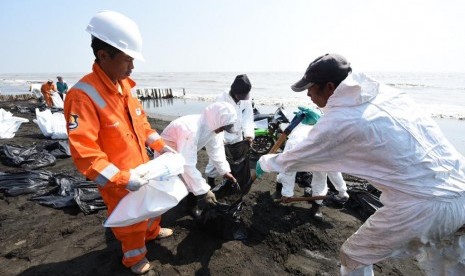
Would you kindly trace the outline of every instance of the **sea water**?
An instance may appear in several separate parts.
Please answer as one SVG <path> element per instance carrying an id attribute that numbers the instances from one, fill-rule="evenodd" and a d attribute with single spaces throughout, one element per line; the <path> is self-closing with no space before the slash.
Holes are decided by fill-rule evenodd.
<path id="1" fill-rule="evenodd" d="M 228 90 L 236 75 L 242 73 L 247 73 L 252 85 L 251 95 L 257 108 L 263 113 L 271 113 L 279 106 L 284 106 L 285 110 L 290 114 L 302 105 L 312 105 L 311 100 L 307 97 L 305 92 L 295 93 L 289 87 L 303 76 L 301 72 L 188 72 L 172 72 L 145 73 L 135 71 L 131 77 L 136 81 L 138 88 L 169 88 L 178 93 L 185 90 L 185 96 L 179 99 L 161 100 L 150 100 L 144 101 L 144 108 L 149 115 L 160 118 L 173 118 L 189 114 L 200 113 L 205 106 L 214 101 L 219 94 Z M 465 155 L 465 92 L 465 73 L 444 73 L 368 72 L 368 74 L 381 82 L 404 91 L 410 95 L 419 105 L 425 113 L 435 118 L 452 143 Z M 42 83 L 49 79 L 56 81 L 56 74 L 1 74 L 0 79 L 0 94 L 17 94 L 28 93 L 30 85 L 36 83 Z M 84 74 L 79 72 L 69 74 L 61 74 L 70 87 L 76 83 Z"/>

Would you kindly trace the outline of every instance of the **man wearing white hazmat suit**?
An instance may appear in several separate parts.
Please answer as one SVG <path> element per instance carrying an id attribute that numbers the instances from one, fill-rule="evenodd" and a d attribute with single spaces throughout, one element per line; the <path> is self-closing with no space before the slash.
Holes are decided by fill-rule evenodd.
<path id="1" fill-rule="evenodd" d="M 462 275 L 465 270 L 465 237 L 457 231 L 465 224 L 465 159 L 447 140 L 435 122 L 420 109 L 407 94 L 385 85 L 362 73 L 351 73 L 351 66 L 344 57 L 334 54 L 327 54 L 317 58 L 308 67 L 303 78 L 291 87 L 296 92 L 307 90 L 307 94 L 315 104 L 324 109 L 324 114 L 305 140 L 292 149 L 281 154 L 271 154 L 262 156 L 257 163 L 257 176 L 270 171 L 340 171 L 366 179 L 382 192 L 380 200 L 384 206 L 376 211 L 354 234 L 345 241 L 340 250 L 341 275 L 373 275 L 373 264 L 391 257 L 416 256 L 421 268 L 429 275 Z"/>
<path id="2" fill-rule="evenodd" d="M 250 92 L 252 87 L 249 79 L 246 74 L 236 75 L 229 91 L 226 91 L 217 97 L 216 102 L 227 102 L 234 106 L 237 114 L 237 119 L 234 125 L 234 130 L 230 132 L 224 133 L 223 137 L 225 146 L 234 144 L 244 140 L 248 141 L 251 146 L 254 138 L 254 126 L 252 102 L 250 98 Z M 208 184 L 213 188 L 215 185 L 215 179 L 218 175 L 222 176 L 216 169 L 211 160 L 210 159 L 205 169 L 205 173 L 208 178 Z"/>
<path id="3" fill-rule="evenodd" d="M 230 172 L 230 167 L 227 161 L 224 149 L 222 131 L 230 132 L 234 130 L 234 124 L 238 118 L 235 109 L 231 104 L 224 102 L 218 102 L 208 105 L 201 114 L 183 116 L 171 122 L 164 130 L 161 135 L 166 144 L 170 146 L 183 156 L 185 160 L 184 172 L 182 176 L 189 192 L 191 192 L 197 199 L 198 207 L 201 209 L 209 205 L 214 205 L 216 201 L 214 194 L 210 191 L 210 187 L 202 176 L 201 172 L 196 168 L 197 160 L 197 152 L 205 147 L 208 155 L 214 167 L 223 177 L 235 182 L 237 181 Z M 198 210 L 193 206 L 192 214 L 195 218 L 200 215 Z"/>

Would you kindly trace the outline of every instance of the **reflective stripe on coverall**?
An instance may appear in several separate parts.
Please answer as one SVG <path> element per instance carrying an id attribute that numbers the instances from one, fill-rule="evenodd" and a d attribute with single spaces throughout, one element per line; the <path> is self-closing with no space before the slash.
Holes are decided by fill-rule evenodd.
<path id="1" fill-rule="evenodd" d="M 221 176 L 231 171 L 226 158 L 222 135 L 214 133 L 214 130 L 226 125 L 233 124 L 236 120 L 237 116 L 234 109 L 231 107 L 231 113 L 227 114 L 219 114 L 220 109 L 216 108 L 206 108 L 201 115 L 187 115 L 174 120 L 164 129 L 161 135 L 164 141 L 183 155 L 185 162 L 183 177 L 189 191 L 196 195 L 201 195 L 206 193 L 211 189 L 202 176 L 200 172 L 196 167 L 197 163 L 197 152 L 205 147 L 208 155 L 214 166 Z M 222 102 L 221 105 L 227 105 L 227 103 Z"/>
<path id="2" fill-rule="evenodd" d="M 347 186 L 340 172 L 312 172 L 312 180 L 311 184 L 312 192 L 312 196 L 319 196 L 326 195 L 328 191 L 327 178 L 328 176 L 338 192 L 343 193 L 347 191 Z M 300 142 L 306 138 L 313 127 L 312 125 L 299 124 L 289 135 L 284 150 L 285 151 L 291 150 Z M 286 172 L 277 174 L 277 181 L 283 185 L 281 195 L 287 197 L 291 197 L 294 195 L 294 191 L 296 172 Z M 316 204 L 321 204 L 323 200 L 316 200 Z"/>
<path id="3" fill-rule="evenodd" d="M 233 127 L 237 132 L 231 133 L 223 132 L 224 144 L 233 144 L 242 141 L 244 137 L 250 137 L 254 140 L 254 126 L 252 100 L 242 100 L 236 103 L 229 93 L 229 91 L 226 91 L 217 97 L 216 102 L 225 102 L 229 103 L 235 107 L 237 115 L 237 120 Z M 214 178 L 220 175 L 216 170 L 214 165 L 210 159 L 205 169 L 205 174 L 209 177 Z"/>
<path id="4" fill-rule="evenodd" d="M 156 131 L 151 128 L 144 111 L 133 90 L 131 90 L 136 84 L 129 78 L 119 81 L 122 91 L 121 95 L 117 88 L 95 62 L 93 72 L 85 76 L 74 86 L 69 91 L 65 100 L 64 111 L 67 124 L 71 154 L 77 169 L 87 177 L 97 183 L 100 192 L 110 214 L 119 202 L 128 192 L 125 188 L 129 180 L 130 175 L 129 170 L 150 160 L 144 147 L 148 146 L 159 152 L 165 144 Z M 146 221 L 125 227 L 111 228 L 117 239 L 121 241 L 123 250 L 123 264 L 129 267 L 141 260 L 145 255 L 145 241 L 156 238 L 158 234 L 160 218 L 156 218 L 152 223 Z"/>
<path id="5" fill-rule="evenodd" d="M 465 159 L 447 140 L 435 122 L 420 109 L 416 105 L 407 94 L 382 84 L 362 73 L 352 73 L 340 84 L 329 98 L 322 117 L 305 140 L 292 149 L 281 154 L 271 154 L 262 156 L 259 161 L 263 171 L 341 171 L 367 180 L 382 192 L 380 199 L 384 206 L 377 211 L 341 247 L 341 262 L 347 274 L 356 269 L 368 271 L 365 267 L 391 257 L 406 255 L 415 256 L 419 261 L 419 265 L 427 272 L 431 259 L 423 258 L 421 252 L 429 252 L 428 258 L 434 258 L 437 269 L 449 271 L 463 267 L 465 254 L 465 246 L 461 245 L 460 239 L 442 247 L 442 242 L 456 232 L 465 222 Z M 458 252 L 456 259 L 450 259 L 450 255 L 441 254 L 441 250 Z M 435 246 L 442 249 L 434 251 Z"/>

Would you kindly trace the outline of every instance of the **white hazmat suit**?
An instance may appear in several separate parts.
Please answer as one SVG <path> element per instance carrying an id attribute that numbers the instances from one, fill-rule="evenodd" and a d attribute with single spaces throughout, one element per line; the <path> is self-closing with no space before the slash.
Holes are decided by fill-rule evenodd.
<path id="1" fill-rule="evenodd" d="M 226 132 L 223 132 L 224 144 L 233 144 L 242 141 L 244 137 L 249 137 L 254 138 L 254 130 L 253 109 L 251 100 L 240 100 L 237 104 L 234 100 L 227 90 L 217 97 L 216 102 L 226 102 L 234 106 L 237 114 L 237 120 L 234 125 L 234 132 L 230 133 Z M 205 170 L 205 174 L 209 177 L 214 178 L 222 174 L 216 170 L 214 164 L 210 158 Z"/>
<path id="2" fill-rule="evenodd" d="M 210 187 L 202 176 L 200 171 L 196 168 L 197 160 L 197 152 L 205 147 L 208 155 L 215 169 L 222 175 L 230 171 L 230 167 L 226 159 L 222 135 L 215 133 L 215 130 L 224 126 L 234 124 L 237 119 L 236 111 L 233 106 L 228 103 L 223 102 L 212 104 L 206 107 L 202 114 L 184 116 L 174 120 L 164 129 L 161 135 L 166 144 L 170 146 L 182 155 L 185 159 L 184 173 L 182 175 L 187 187 L 188 191 L 197 196 L 207 193 L 210 189 Z"/>
<path id="3" fill-rule="evenodd" d="M 382 192 L 380 200 L 384 205 L 361 226 L 359 230 L 346 240 L 341 249 L 341 275 L 373 275 L 372 265 L 387 258 L 397 256 L 416 256 L 421 267 L 430 275 L 461 275 L 465 269 L 465 236 L 453 235 L 465 222 L 465 158 L 450 144 L 434 121 L 423 113 L 406 94 L 391 87 L 384 85 L 362 73 L 353 73 L 348 76 L 335 90 L 329 98 L 324 110 L 324 114 L 305 140 L 287 152 L 262 156 L 258 162 L 264 171 L 340 171 L 366 179 Z"/>

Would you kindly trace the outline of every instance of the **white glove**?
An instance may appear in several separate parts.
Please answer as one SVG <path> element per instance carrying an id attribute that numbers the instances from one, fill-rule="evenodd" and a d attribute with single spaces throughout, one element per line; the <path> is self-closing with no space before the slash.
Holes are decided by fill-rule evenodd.
<path id="1" fill-rule="evenodd" d="M 148 181 L 142 178 L 137 174 L 133 172 L 130 172 L 130 176 L 127 186 L 126 184 L 126 189 L 130 190 L 131 191 L 136 191 L 140 189 L 140 187 L 148 183 Z"/>
<path id="2" fill-rule="evenodd" d="M 208 192 L 202 195 L 197 196 L 197 201 L 198 207 L 202 210 L 206 208 L 211 207 L 217 205 L 217 201 L 215 195 L 212 191 L 208 191 Z"/>

